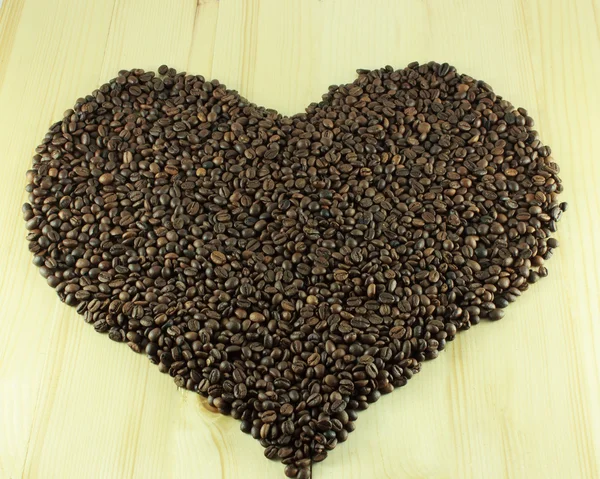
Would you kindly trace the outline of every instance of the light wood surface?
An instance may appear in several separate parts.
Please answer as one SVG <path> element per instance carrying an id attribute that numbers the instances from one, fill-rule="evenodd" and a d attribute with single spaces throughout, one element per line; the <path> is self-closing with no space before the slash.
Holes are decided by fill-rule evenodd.
<path id="1" fill-rule="evenodd" d="M 253 101 L 290 114 L 301 110 L 333 84 L 353 81 L 356 68 L 403 67 L 411 61 L 447 61 L 463 72 L 484 80 L 514 104 L 528 109 L 561 168 L 569 210 L 558 227 L 561 246 L 548 264 L 551 273 L 508 309 L 504 321 L 483 324 L 462 335 L 407 385 L 360 414 L 356 431 L 314 470 L 314 478 L 378 479 L 383 478 L 600 478 L 600 227 L 600 98 L 600 3 L 596 0 L 320 0 L 282 1 L 182 0 L 3 0 L 0 15 L 0 478 L 282 478 L 283 466 L 266 460 L 260 444 L 239 431 L 239 422 L 207 411 L 198 395 L 181 391 L 144 358 L 94 332 L 73 310 L 62 304 L 32 266 L 19 207 L 25 201 L 24 184 L 33 151 L 49 125 L 77 100 L 125 68 L 155 69 L 162 63 L 224 82 Z"/>

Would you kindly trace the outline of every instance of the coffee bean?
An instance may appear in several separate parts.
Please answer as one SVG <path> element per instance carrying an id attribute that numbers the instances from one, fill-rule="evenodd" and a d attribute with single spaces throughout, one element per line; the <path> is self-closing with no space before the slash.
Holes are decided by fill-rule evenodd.
<path id="1" fill-rule="evenodd" d="M 211 260 L 217 265 L 221 265 L 225 264 L 227 260 L 225 254 L 219 251 L 213 251 L 210 256 Z"/>
<path id="2" fill-rule="evenodd" d="M 247 388 L 245 384 L 241 383 L 236 385 L 235 384 L 233 393 L 235 398 L 238 399 L 244 399 L 247 395 Z"/>
<path id="3" fill-rule="evenodd" d="M 277 456 L 278 450 L 277 446 L 272 445 L 268 446 L 267 446 L 264 452 L 265 457 L 268 459 L 275 459 Z"/>
<path id="4" fill-rule="evenodd" d="M 337 400 L 333 401 L 330 407 L 330 411 L 334 413 L 340 412 L 344 410 L 346 406 L 345 402 L 341 400 Z"/>
<path id="5" fill-rule="evenodd" d="M 262 414 L 261 419 L 264 423 L 271 423 L 276 421 L 277 419 L 277 415 L 275 411 L 271 410 L 267 411 Z"/>
<path id="6" fill-rule="evenodd" d="M 370 363 L 365 367 L 365 371 L 368 376 L 373 379 L 375 379 L 377 376 L 378 372 L 377 368 L 374 363 Z"/>
<path id="7" fill-rule="evenodd" d="M 306 402 L 307 406 L 311 407 L 311 408 L 319 405 L 322 401 L 322 397 L 319 393 L 314 393 L 309 396 Z"/>
<path id="8" fill-rule="evenodd" d="M 336 270 L 334 273 L 334 277 L 335 281 L 342 282 L 343 282 L 348 278 L 348 274 L 346 271 L 342 270 Z"/>
<path id="9" fill-rule="evenodd" d="M 535 283 L 540 279 L 540 275 L 535 271 L 530 271 L 529 275 L 527 279 L 529 283 Z"/>
<path id="10" fill-rule="evenodd" d="M 505 298 L 499 297 L 495 299 L 495 304 L 496 308 L 506 308 L 509 304 L 509 303 Z"/>
<path id="11" fill-rule="evenodd" d="M 266 318 L 265 315 L 259 312 L 254 312 L 250 314 L 249 319 L 254 322 L 261 322 L 265 321 Z"/>
<path id="12" fill-rule="evenodd" d="M 281 428 L 283 434 L 290 436 L 294 434 L 295 428 L 294 422 L 291 420 L 287 420 L 282 423 Z"/>
<path id="13" fill-rule="evenodd" d="M 457 334 L 485 320 L 501 320 L 508 305 L 548 272 L 546 265 L 559 242 L 551 236 L 568 205 L 557 200 L 563 188 L 549 147 L 542 145 L 529 115 L 493 93 L 490 87 L 447 64 L 429 63 L 401 69 L 360 70 L 354 83 L 330 88 L 319 103 L 311 104 L 303 114 L 289 117 L 255 106 L 220 83 L 159 66 L 158 75 L 140 70 L 120 71 L 118 77 L 78 101 L 47 133 L 27 174 L 29 201 L 22 208 L 30 249 L 41 274 L 64 302 L 75 307 L 95 329 L 147 356 L 179 386 L 206 396 L 211 409 L 241 420 L 240 429 L 261 442 L 268 458 L 283 460 L 287 477 L 309 478 L 312 464 L 320 461 L 354 429 L 359 412 L 418 373 L 424 360 L 435 358 Z"/>
<path id="14" fill-rule="evenodd" d="M 98 180 L 102 185 L 111 185 L 114 180 L 114 178 L 112 174 L 110 173 L 105 173 L 101 175 Z"/>
<path id="15" fill-rule="evenodd" d="M 288 416 L 292 414 L 294 409 L 293 405 L 288 403 L 284 403 L 280 408 L 280 414 L 282 414 L 284 416 Z"/>
<path id="16" fill-rule="evenodd" d="M 305 468 L 300 469 L 297 474 L 296 477 L 298 479 L 310 479 L 312 475 L 309 468 L 307 467 L 303 467 Z"/>

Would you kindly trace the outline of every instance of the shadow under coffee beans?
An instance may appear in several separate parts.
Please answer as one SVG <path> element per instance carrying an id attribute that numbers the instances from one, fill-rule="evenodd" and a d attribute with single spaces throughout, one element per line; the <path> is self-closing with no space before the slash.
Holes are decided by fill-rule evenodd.
<path id="1" fill-rule="evenodd" d="M 309 478 L 312 466 L 354 430 L 357 413 L 386 393 L 405 385 L 427 359 L 435 358 L 457 334 L 484 319 L 501 319 L 505 308 L 547 272 L 544 264 L 559 243 L 551 235 L 567 204 L 557 202 L 562 187 L 550 148 L 541 143 L 526 110 L 513 108 L 485 83 L 458 73 L 448 64 L 429 63 L 400 69 L 360 70 L 354 83 L 331 87 L 321 100 L 291 118 L 254 105 L 220 83 L 160 66 L 157 74 L 141 70 L 121 71 L 117 77 L 77 102 L 46 134 L 27 175 L 29 202 L 22 207 L 35 265 L 64 302 L 75 307 L 95 329 L 145 355 L 180 386 L 207 396 L 212 407 L 241 421 L 241 429 L 260 441 L 267 457 L 283 461 L 287 477 Z"/>

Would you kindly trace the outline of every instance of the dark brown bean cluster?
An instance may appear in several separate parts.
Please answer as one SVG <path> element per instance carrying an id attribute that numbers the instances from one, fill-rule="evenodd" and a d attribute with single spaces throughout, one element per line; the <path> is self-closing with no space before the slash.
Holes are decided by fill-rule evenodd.
<path id="1" fill-rule="evenodd" d="M 457 73 L 453 66 L 431 62 L 402 69 L 360 70 L 354 83 L 331 87 L 319 104 L 311 104 L 304 113 L 289 117 L 253 105 L 220 83 L 161 66 L 156 74 L 141 70 L 121 71 L 116 78 L 77 102 L 46 134 L 28 174 L 30 199 L 23 209 L 34 263 L 62 300 L 76 308 L 95 329 L 145 355 L 181 387 L 203 394 L 217 410 L 241 420 L 241 429 L 260 441 L 267 457 L 283 460 L 287 477 L 309 478 L 311 467 L 354 430 L 358 412 L 408 381 L 427 359 L 435 358 L 455 335 L 486 318 L 494 321 L 503 317 L 504 308 L 547 272 L 544 264 L 559 243 L 550 237 L 567 205 L 556 200 L 562 189 L 550 148 L 541 143 L 526 110 L 513 108 L 485 83 Z"/>

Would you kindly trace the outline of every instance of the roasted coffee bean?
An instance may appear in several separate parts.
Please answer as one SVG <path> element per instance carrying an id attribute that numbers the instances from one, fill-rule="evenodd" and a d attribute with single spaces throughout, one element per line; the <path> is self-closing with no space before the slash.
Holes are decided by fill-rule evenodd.
<path id="1" fill-rule="evenodd" d="M 268 445 L 270 446 L 267 446 L 264 452 L 265 457 L 268 459 L 275 459 L 278 455 L 278 450 L 277 446 L 273 445 Z"/>
<path id="2" fill-rule="evenodd" d="M 285 476 L 289 478 L 296 478 L 298 474 L 298 468 L 292 464 L 285 466 L 284 472 Z"/>
<path id="3" fill-rule="evenodd" d="M 227 260 L 225 254 L 221 252 L 217 251 L 213 251 L 210 256 L 210 258 L 214 263 L 218 265 L 222 265 L 226 263 Z"/>
<path id="4" fill-rule="evenodd" d="M 275 411 L 271 410 L 267 411 L 262 414 L 261 419 L 264 423 L 272 423 L 276 421 L 277 419 L 277 415 Z"/>
<path id="5" fill-rule="evenodd" d="M 233 394 L 236 399 L 244 399 L 247 395 L 247 388 L 245 384 L 243 383 L 239 383 L 234 386 Z"/>
<path id="6" fill-rule="evenodd" d="M 283 460 L 287 477 L 310 478 L 310 467 L 348 437 L 361 410 L 409 380 L 425 360 L 435 358 L 458 333 L 486 319 L 494 321 L 504 317 L 507 306 L 548 272 L 545 266 L 559 242 L 550 236 L 568 205 L 557 200 L 563 188 L 549 147 L 543 146 L 525 109 L 515 109 L 484 83 L 459 73 L 451 65 L 432 62 L 403 69 L 360 70 L 353 84 L 330 88 L 319 103 L 311 104 L 304 113 L 289 117 L 255 106 L 217 81 L 180 73 L 162 64 L 157 75 L 139 70 L 120 71 L 118 77 L 78 101 L 46 134 L 27 173 L 29 202 L 21 208 L 35 265 L 62 301 L 76 308 L 95 329 L 147 356 L 179 386 L 208 397 L 208 408 L 241 420 L 240 429 L 260 441 L 268 458 Z"/>

